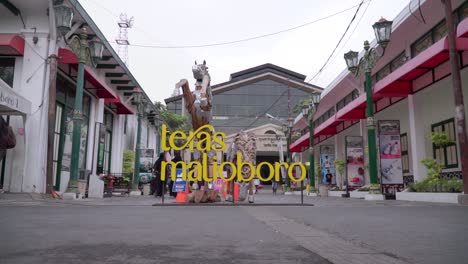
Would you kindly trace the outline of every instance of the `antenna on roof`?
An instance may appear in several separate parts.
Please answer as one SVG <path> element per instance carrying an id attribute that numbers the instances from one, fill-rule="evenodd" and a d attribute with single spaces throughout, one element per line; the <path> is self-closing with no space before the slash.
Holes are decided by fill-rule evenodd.
<path id="1" fill-rule="evenodd" d="M 127 14 L 123 13 L 121 14 L 120 15 L 120 19 L 118 23 L 117 23 L 119 27 L 119 35 L 117 39 L 116 38 L 116 42 L 118 46 L 117 52 L 122 61 L 128 66 L 128 47 L 129 43 L 128 38 L 128 29 L 132 28 L 133 27 L 134 19 L 133 17 L 129 18 L 128 19 Z"/>

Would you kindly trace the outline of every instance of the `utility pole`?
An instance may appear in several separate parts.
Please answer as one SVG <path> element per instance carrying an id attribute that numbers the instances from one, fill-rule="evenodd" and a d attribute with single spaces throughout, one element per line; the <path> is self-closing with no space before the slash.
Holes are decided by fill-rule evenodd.
<path id="1" fill-rule="evenodd" d="M 50 69 L 49 80 L 49 86 L 48 109 L 48 141 L 47 154 L 46 189 L 46 193 L 52 193 L 53 185 L 53 177 L 56 175 L 53 175 L 53 164 L 54 142 L 54 138 L 56 107 L 56 83 L 57 65 L 57 61 L 58 57 L 54 54 L 49 56 L 49 65 Z"/>
<path id="2" fill-rule="evenodd" d="M 445 7 L 446 22 L 448 35 L 449 52 L 451 68 L 452 85 L 455 103 L 455 120 L 456 130 L 458 138 L 461 158 L 461 166 L 465 198 L 463 203 L 468 203 L 468 146 L 466 130 L 465 113 L 464 103 L 460 73 L 459 64 L 459 57 L 456 45 L 456 34 L 453 21 L 451 0 L 441 0 Z"/>

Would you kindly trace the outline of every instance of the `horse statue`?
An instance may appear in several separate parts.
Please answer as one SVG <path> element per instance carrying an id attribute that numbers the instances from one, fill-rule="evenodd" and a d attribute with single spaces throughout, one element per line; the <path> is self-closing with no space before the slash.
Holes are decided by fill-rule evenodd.
<path id="1" fill-rule="evenodd" d="M 256 152 L 257 148 L 256 143 L 256 137 L 254 133 L 241 131 L 235 135 L 233 142 L 229 148 L 227 158 L 227 160 L 232 162 L 236 165 L 237 154 L 240 153 L 242 158 L 242 162 L 246 162 L 252 164 L 255 168 L 256 162 Z M 248 203 L 254 203 L 254 192 L 255 188 L 253 180 L 248 181 L 250 182 L 240 181 L 239 196 L 239 200 L 244 201 L 247 196 L 247 190 L 248 192 Z M 234 180 L 228 182 L 227 190 L 226 201 L 232 202 L 233 198 Z M 241 169 L 241 173 L 244 179 L 248 178 L 251 174 L 251 170 L 249 166 L 244 166 L 236 169 Z"/>
<path id="2" fill-rule="evenodd" d="M 182 88 L 183 96 L 185 102 L 185 106 L 191 118 L 192 128 L 195 131 L 205 125 L 211 124 L 212 116 L 212 96 L 210 83 L 211 79 L 206 65 L 206 61 L 203 61 L 203 64 L 198 64 L 196 61 L 192 68 L 193 76 L 196 79 L 194 91 L 191 92 L 187 79 L 180 80 L 175 86 L 176 90 Z M 213 177 L 213 157 L 217 154 L 213 151 L 207 151 L 208 157 L 208 176 L 211 180 Z M 194 160 L 201 162 L 203 152 L 198 150 L 194 150 Z M 205 182 L 205 189 L 212 190 L 213 186 L 212 182 Z M 198 190 L 199 188 L 198 183 L 196 180 L 191 189 Z M 213 136 L 214 131 L 204 130 Z M 195 144 L 197 143 L 198 139 L 194 138 Z M 200 138 L 202 141 L 204 138 Z"/>

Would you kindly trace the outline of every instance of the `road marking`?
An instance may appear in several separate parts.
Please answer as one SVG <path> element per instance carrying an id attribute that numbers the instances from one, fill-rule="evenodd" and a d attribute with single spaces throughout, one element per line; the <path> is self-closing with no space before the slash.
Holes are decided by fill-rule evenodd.
<path id="1" fill-rule="evenodd" d="M 256 207 L 244 207 L 243 209 L 256 219 L 266 224 L 277 232 L 281 233 L 289 237 L 303 247 L 323 257 L 336 264 L 408 264 L 408 262 L 378 251 L 353 244 L 334 235 L 318 229 L 302 224 L 298 223 L 291 219 L 287 218 L 275 213 L 271 209 Z"/>

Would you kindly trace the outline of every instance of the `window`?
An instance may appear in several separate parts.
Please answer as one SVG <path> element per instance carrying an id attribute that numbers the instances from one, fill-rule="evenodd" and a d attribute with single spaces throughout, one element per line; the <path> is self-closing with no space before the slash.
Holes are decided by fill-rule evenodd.
<path id="1" fill-rule="evenodd" d="M 453 143 L 449 144 L 446 146 L 437 146 L 433 143 L 433 155 L 436 160 L 446 168 L 457 168 L 458 166 L 457 147 L 456 142 L 455 129 L 454 118 L 447 120 L 432 125 L 432 132 L 437 133 L 446 133 Z"/>
<path id="2" fill-rule="evenodd" d="M 400 138 L 401 144 L 401 153 L 402 167 L 403 173 L 409 173 L 409 163 L 408 144 L 408 138 L 406 133 L 402 134 L 401 134 Z"/>
<path id="3" fill-rule="evenodd" d="M 457 21 L 459 22 L 468 17 L 468 2 L 466 2 L 460 6 L 456 12 L 457 12 Z"/>
<path id="4" fill-rule="evenodd" d="M 406 63 L 407 59 L 405 52 L 402 52 L 402 53 L 392 60 L 390 64 L 391 72 L 395 71 L 397 69 L 401 66 Z"/>
<path id="5" fill-rule="evenodd" d="M 441 39 L 445 36 L 447 35 L 447 26 L 445 21 L 443 21 L 436 26 L 433 31 L 433 43 L 434 43 Z"/>
<path id="6" fill-rule="evenodd" d="M 1 79 L 7 84 L 11 87 L 13 87 L 14 72 L 15 62 L 15 58 L 0 58 L 0 79 Z"/>
<path id="7" fill-rule="evenodd" d="M 376 80 L 378 81 L 384 78 L 389 74 L 391 73 L 391 71 L 390 64 L 388 64 L 385 66 L 377 72 L 376 76 Z"/>
<path id="8" fill-rule="evenodd" d="M 422 37 L 414 43 L 413 43 L 411 47 L 411 52 L 413 58 L 433 44 L 432 37 L 432 31 L 431 31 L 427 33 Z"/>
<path id="9" fill-rule="evenodd" d="M 336 104 L 336 110 L 338 111 L 343 108 L 348 104 L 354 100 L 355 99 L 359 97 L 359 91 L 356 89 L 347 95 Z"/>

